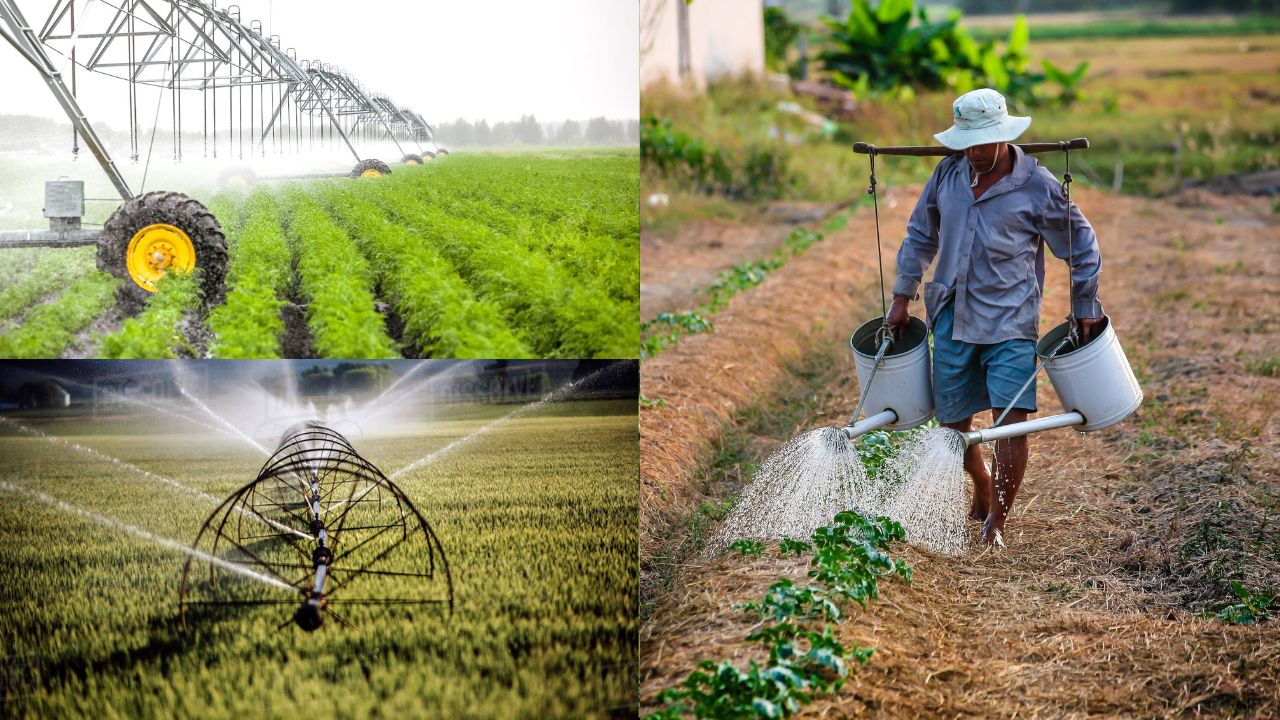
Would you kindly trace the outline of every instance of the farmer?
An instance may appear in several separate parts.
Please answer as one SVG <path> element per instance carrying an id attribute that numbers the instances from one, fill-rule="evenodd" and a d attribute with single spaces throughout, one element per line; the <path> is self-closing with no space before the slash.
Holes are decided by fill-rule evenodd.
<path id="1" fill-rule="evenodd" d="M 1011 143 L 1028 128 L 1032 118 L 1009 116 L 1004 96 L 991 89 L 978 89 L 960 96 L 953 104 L 954 125 L 934 138 L 958 153 L 941 161 L 928 181 L 911 216 L 897 260 L 898 271 L 887 323 L 899 335 L 908 325 L 910 301 L 917 298 L 925 268 L 938 256 L 931 282 L 924 284 L 923 293 L 928 322 L 933 332 L 933 398 L 940 425 L 963 432 L 970 431 L 974 414 L 990 409 L 993 421 L 1012 404 L 1003 424 L 1021 422 L 1037 410 L 1034 383 L 1016 399 L 1015 395 L 1034 371 L 1045 263 L 1044 244 L 1070 267 L 1077 332 L 1084 343 L 1102 330 L 1102 308 L 1097 293 L 1101 260 L 1094 231 L 1075 205 L 1069 206 L 1058 180 L 1036 160 Z M 1002 532 L 1029 460 L 1026 435 L 995 442 L 994 481 L 976 445 L 966 448 L 963 463 L 975 486 L 970 518 L 983 522 L 981 542 L 1003 547 Z M 1068 243 L 1068 226 L 1074 229 L 1073 242 Z"/>

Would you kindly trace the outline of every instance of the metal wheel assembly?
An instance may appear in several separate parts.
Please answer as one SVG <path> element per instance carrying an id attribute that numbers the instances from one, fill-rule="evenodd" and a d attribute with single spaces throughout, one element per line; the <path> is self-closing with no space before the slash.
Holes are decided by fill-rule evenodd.
<path id="1" fill-rule="evenodd" d="M 275 614 L 282 628 L 292 623 L 309 632 L 320 628 L 329 617 L 348 627 L 377 615 L 409 612 L 432 605 L 453 612 L 453 588 L 446 557 L 438 537 L 404 492 L 354 450 L 345 437 L 320 423 L 308 422 L 290 427 L 256 479 L 238 490 L 211 514 L 200 529 L 183 572 L 179 593 L 179 618 L 184 627 L 203 620 L 263 611 Z"/>
<path id="2" fill-rule="evenodd" d="M 422 157 L 413 153 L 409 153 L 402 158 L 401 163 L 407 165 L 418 165 L 422 164 Z"/>
<path id="3" fill-rule="evenodd" d="M 128 312 L 140 307 L 156 289 L 159 279 L 171 271 L 200 272 L 201 297 L 206 305 L 221 302 L 224 292 L 223 284 L 227 260 L 226 241 L 218 221 L 203 204 L 180 193 L 158 191 L 137 196 L 123 203 L 107 221 L 97 244 L 97 265 L 99 269 L 126 280 L 117 292 L 120 302 Z"/>

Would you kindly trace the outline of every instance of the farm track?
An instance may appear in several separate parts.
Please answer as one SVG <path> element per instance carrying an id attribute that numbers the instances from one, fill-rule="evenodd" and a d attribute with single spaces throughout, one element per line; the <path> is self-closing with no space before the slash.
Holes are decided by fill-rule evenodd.
<path id="1" fill-rule="evenodd" d="M 1102 296 L 1147 396 L 1135 418 L 1094 436 L 1055 431 L 1034 437 L 1028 475 L 1010 523 L 1009 548 L 954 560 L 902 548 L 915 571 L 913 584 L 887 583 L 878 602 L 839 625 L 840 638 L 877 651 L 838 695 L 806 708 L 802 716 L 1096 717 L 1275 716 L 1280 712 L 1280 625 L 1236 626 L 1203 615 L 1231 601 L 1232 580 L 1255 590 L 1280 587 L 1280 534 L 1273 528 L 1280 468 L 1280 380 L 1271 368 L 1280 356 L 1280 224 L 1264 200 L 1185 194 L 1175 200 L 1145 200 L 1080 190 L 1077 199 L 1098 230 L 1105 251 Z M 771 393 L 773 387 L 793 387 L 787 363 L 806 355 L 840 380 L 813 391 L 825 405 L 797 427 L 778 428 L 776 437 L 754 439 L 760 457 L 799 429 L 845 422 L 856 401 L 851 362 L 822 343 L 837 342 L 879 301 L 813 303 L 812 275 L 800 271 L 801 260 L 834 260 L 850 285 L 874 259 L 865 211 L 859 211 L 845 234 L 861 245 L 858 266 L 833 251 L 835 235 L 730 304 L 712 333 L 689 338 L 644 364 L 643 393 L 667 404 L 642 411 L 642 560 L 652 571 L 653 553 L 681 515 L 725 489 L 700 485 L 725 422 L 739 422 L 743 411 L 797 401 Z M 757 651 L 742 641 L 751 624 L 732 604 L 759 596 L 778 576 L 804 577 L 804 566 L 796 561 L 718 558 L 685 562 L 668 593 L 648 591 L 656 606 L 642 629 L 642 701 L 652 708 L 656 693 L 686 677 L 698 660 L 728 658 L 743 666 Z M 1065 303 L 1064 268 L 1051 261 L 1045 300 L 1048 326 Z M 1048 384 L 1038 390 L 1042 415 L 1059 410 Z M 885 222 L 898 236 L 904 208 Z M 789 303 L 792 325 L 773 322 Z M 744 339 L 764 352 L 743 352 Z"/>

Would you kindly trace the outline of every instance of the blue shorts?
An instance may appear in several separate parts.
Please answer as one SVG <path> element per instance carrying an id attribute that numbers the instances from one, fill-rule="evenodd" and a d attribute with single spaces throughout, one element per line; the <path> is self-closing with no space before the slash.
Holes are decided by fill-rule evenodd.
<path id="1" fill-rule="evenodd" d="M 949 304 L 937 314 L 933 329 L 933 395 L 937 419 L 941 424 L 962 421 L 980 412 L 993 408 L 1003 411 L 1011 402 L 1016 409 L 1036 412 L 1035 383 L 1031 384 L 1014 403 L 1012 398 L 1036 369 L 1035 341 L 1016 339 L 994 344 L 973 344 L 953 339 L 953 304 Z"/>

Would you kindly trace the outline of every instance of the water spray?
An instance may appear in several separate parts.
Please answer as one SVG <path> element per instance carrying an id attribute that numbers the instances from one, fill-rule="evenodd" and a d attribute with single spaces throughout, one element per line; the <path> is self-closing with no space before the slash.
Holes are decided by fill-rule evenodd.
<path id="1" fill-rule="evenodd" d="M 321 628 L 329 617 L 348 627 L 352 622 L 337 612 L 347 607 L 443 606 L 453 612 L 453 587 L 446 557 L 438 537 L 405 493 L 356 451 L 345 437 L 325 425 L 310 420 L 289 428 L 256 478 L 224 501 L 204 522 L 193 545 L 194 554 L 184 568 L 179 594 L 180 619 L 185 627 L 192 612 L 223 613 L 244 607 L 294 605 L 294 612 L 280 627 L 293 623 L 308 632 Z M 299 598 L 291 601 L 263 597 L 254 589 L 219 573 L 229 563 L 248 568 L 292 588 Z M 269 530 L 240 522 L 247 513 L 271 520 Z M 206 556 L 217 559 L 206 567 L 196 560 Z"/>
<path id="2" fill-rule="evenodd" d="M 264 575 L 242 565 L 234 563 L 194 550 L 172 540 L 158 536 L 134 526 L 71 504 L 41 492 L 0 480 L 0 490 L 25 495 L 57 509 L 83 517 L 98 524 L 130 535 L 165 548 L 186 554 L 191 557 L 207 562 L 222 569 L 278 589 L 291 590 L 290 586 L 275 578 Z"/>

